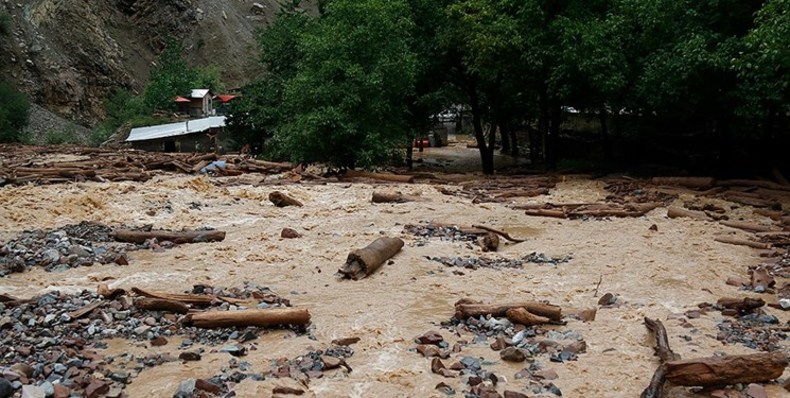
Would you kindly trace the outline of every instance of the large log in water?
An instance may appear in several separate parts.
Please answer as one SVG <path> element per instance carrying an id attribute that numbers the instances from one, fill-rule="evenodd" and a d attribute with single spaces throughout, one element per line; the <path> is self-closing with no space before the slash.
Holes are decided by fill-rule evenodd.
<path id="1" fill-rule="evenodd" d="M 780 377 L 788 364 L 787 356 L 780 352 L 745 355 L 738 355 L 671 361 L 666 362 L 666 379 L 674 384 L 686 386 L 710 386 L 766 382 Z"/>
<path id="2" fill-rule="evenodd" d="M 365 248 L 353 250 L 348 256 L 345 264 L 338 272 L 343 276 L 355 280 L 361 279 L 373 273 L 379 268 L 389 259 L 399 252 L 404 245 L 404 242 L 398 238 L 381 237 L 372 243 Z"/>
<path id="3" fill-rule="evenodd" d="M 253 310 L 225 311 L 212 311 L 188 315 L 184 321 L 196 327 L 203 328 L 244 327 L 250 326 L 265 327 L 279 325 L 293 325 L 302 326 L 308 324 L 311 317 L 307 309 L 287 308 L 274 308 L 262 310 L 257 309 Z"/>
<path id="4" fill-rule="evenodd" d="M 485 316 L 490 315 L 498 317 L 506 316 L 508 311 L 512 309 L 522 308 L 532 314 L 544 317 L 557 322 L 561 321 L 562 315 L 561 307 L 553 305 L 533 301 L 501 304 L 483 304 L 466 300 L 461 300 L 455 304 L 455 315 L 456 319 L 465 319 L 471 317 Z"/>
<path id="5" fill-rule="evenodd" d="M 216 242 L 224 240 L 226 235 L 224 231 L 209 230 L 171 231 L 138 231 L 121 229 L 113 231 L 112 235 L 115 240 L 123 242 L 134 243 L 143 243 L 149 239 L 155 238 L 160 241 L 170 241 L 177 244 L 190 243 Z"/>

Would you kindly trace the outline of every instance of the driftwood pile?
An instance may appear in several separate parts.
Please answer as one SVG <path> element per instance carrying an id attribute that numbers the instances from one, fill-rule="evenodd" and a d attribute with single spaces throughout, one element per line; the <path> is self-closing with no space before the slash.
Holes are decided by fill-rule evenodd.
<path id="1" fill-rule="evenodd" d="M 608 203 L 563 204 L 557 204 L 548 203 L 544 204 L 524 205 L 513 206 L 513 208 L 525 210 L 526 215 L 534 216 L 558 218 L 590 218 L 613 217 L 638 217 L 647 213 L 652 210 L 662 206 L 662 203 L 630 203 L 626 204 Z"/>
<path id="2" fill-rule="evenodd" d="M 146 181 L 152 178 L 155 171 L 195 174 L 218 160 L 225 160 L 225 167 L 209 167 L 210 172 L 221 175 L 239 175 L 245 173 L 258 173 L 273 174 L 285 172 L 292 169 L 292 165 L 288 163 L 277 163 L 243 158 L 235 155 L 219 156 L 213 153 L 203 154 L 159 153 L 134 150 L 123 150 L 117 151 L 94 148 L 70 147 L 39 147 L 2 145 L 0 149 L 0 185 L 49 184 L 89 181 L 103 182 L 108 181 Z"/>
<path id="3" fill-rule="evenodd" d="M 514 198 L 522 197 L 523 198 L 534 197 L 549 194 L 550 189 L 554 188 L 558 181 L 558 177 L 548 176 L 525 176 L 521 177 L 509 176 L 510 177 L 495 178 L 474 180 L 461 184 L 460 189 L 456 190 L 444 188 L 439 189 L 443 194 L 448 195 L 458 196 L 471 199 L 473 203 L 503 203 L 511 201 Z"/>

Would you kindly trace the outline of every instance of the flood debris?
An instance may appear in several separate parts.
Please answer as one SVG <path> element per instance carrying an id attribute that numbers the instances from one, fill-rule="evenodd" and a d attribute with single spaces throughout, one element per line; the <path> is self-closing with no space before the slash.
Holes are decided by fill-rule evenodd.
<path id="1" fill-rule="evenodd" d="M 182 322 L 201 328 L 247 327 L 248 326 L 267 327 L 277 325 L 291 325 L 302 326 L 307 325 L 310 321 L 310 315 L 308 309 L 286 308 L 279 308 L 275 309 L 254 309 L 231 311 L 211 311 L 194 314 L 188 314 Z"/>
<path id="2" fill-rule="evenodd" d="M 657 208 L 664 205 L 661 203 L 627 203 L 623 204 L 613 203 L 562 204 L 557 204 L 547 203 L 542 204 L 514 206 L 515 209 L 525 210 L 525 215 L 566 219 L 592 219 L 614 217 L 640 217 Z"/>
<path id="3" fill-rule="evenodd" d="M 195 230 L 173 231 L 152 230 L 144 231 L 121 229 L 117 229 L 112 232 L 113 238 L 118 241 L 132 243 L 143 243 L 149 240 L 154 239 L 161 241 L 168 241 L 177 244 L 194 243 L 217 242 L 224 241 L 226 234 L 224 231 L 209 230 Z"/>
<path id="4" fill-rule="evenodd" d="M 277 207 L 284 207 L 291 206 L 302 207 L 303 205 L 300 201 L 282 192 L 278 191 L 273 191 L 268 196 L 269 200 Z"/>
<path id="5" fill-rule="evenodd" d="M 388 260 L 398 253 L 404 245 L 404 241 L 398 238 L 381 237 L 366 247 L 361 249 L 356 249 L 349 253 L 345 265 L 339 270 L 339 274 L 344 278 L 358 280 L 366 277 L 372 274 L 384 264 Z"/>
<path id="6" fill-rule="evenodd" d="M 459 189 L 447 187 L 441 187 L 437 190 L 446 195 L 456 196 L 471 199 L 473 204 L 488 203 L 503 203 L 510 202 L 516 198 L 534 197 L 549 194 L 551 189 L 555 187 L 559 179 L 555 176 L 505 176 L 499 177 L 468 181 L 462 184 Z"/>
<path id="7" fill-rule="evenodd" d="M 410 195 L 404 194 L 400 192 L 384 191 L 374 191 L 372 195 L 371 203 L 398 203 L 419 202 L 423 202 L 428 200 L 420 196 Z"/>
<path id="8" fill-rule="evenodd" d="M 675 353 L 670 348 L 665 327 L 661 321 L 645 317 L 646 327 L 656 335 L 656 350 L 660 363 L 649 385 L 641 394 L 641 398 L 659 398 L 663 396 L 664 384 L 668 381 L 673 384 L 681 386 L 723 386 L 741 383 L 755 383 L 766 382 L 780 377 L 788 364 L 787 356 L 779 352 L 745 355 L 731 355 L 683 360 Z"/>
<path id="9" fill-rule="evenodd" d="M 502 257 L 494 257 L 496 258 L 486 257 L 469 256 L 459 257 L 437 257 L 425 256 L 428 260 L 441 263 L 446 266 L 470 269 L 486 268 L 499 269 L 521 269 L 525 264 L 556 265 L 567 263 L 572 260 L 572 256 L 550 257 L 542 253 L 533 252 L 528 255 L 517 259 L 510 259 Z"/>
<path id="10" fill-rule="evenodd" d="M 411 175 L 404 175 L 385 173 L 377 173 L 352 170 L 348 170 L 341 177 L 342 180 L 367 181 L 369 180 L 396 183 L 413 183 L 415 180 L 415 176 Z"/>
<path id="11" fill-rule="evenodd" d="M 284 228 L 281 232 L 280 236 L 284 239 L 296 239 L 301 237 L 302 235 L 298 232 L 295 230 L 291 228 Z"/>
<path id="12" fill-rule="evenodd" d="M 3 359 L 2 375 L 13 382 L 12 387 L 17 393 L 25 386 L 46 389 L 55 384 L 68 388 L 70 394 L 89 397 L 97 397 L 117 389 L 115 396 L 123 395 L 123 390 L 143 369 L 179 360 L 190 361 L 201 359 L 201 351 L 184 351 L 176 358 L 167 354 L 153 353 L 143 356 L 124 354 L 113 357 L 101 354 L 97 351 L 107 347 L 105 340 L 120 338 L 144 343 L 152 347 L 165 345 L 180 336 L 182 340 L 179 349 L 187 350 L 195 344 L 210 346 L 225 345 L 224 351 L 233 355 L 255 347 L 247 343 L 265 330 L 257 327 L 231 327 L 209 330 L 190 326 L 182 320 L 183 307 L 170 308 L 184 302 L 169 302 L 164 305 L 162 299 L 134 298 L 131 293 L 140 290 L 107 290 L 121 293 L 107 296 L 91 291 L 70 294 L 51 292 L 26 300 L 4 299 L 0 306 L 0 355 Z M 190 310 L 204 308 L 231 313 L 244 312 L 243 302 L 250 306 L 282 310 L 291 303 L 266 288 L 247 283 L 243 288 L 224 288 L 198 285 L 182 297 L 209 296 L 211 301 L 193 299 L 189 300 Z M 306 329 L 302 326 L 292 328 L 299 333 Z M 239 344 L 228 344 L 235 340 Z"/>

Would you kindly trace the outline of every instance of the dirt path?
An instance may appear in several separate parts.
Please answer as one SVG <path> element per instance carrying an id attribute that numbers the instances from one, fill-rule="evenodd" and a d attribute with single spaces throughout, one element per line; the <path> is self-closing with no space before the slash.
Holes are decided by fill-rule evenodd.
<path id="1" fill-rule="evenodd" d="M 746 276 L 746 267 L 760 261 L 751 249 L 713 242 L 714 235 L 730 229 L 708 222 L 668 219 L 664 207 L 637 219 L 563 220 L 530 217 L 499 204 L 471 204 L 469 200 L 441 194 L 431 185 L 398 186 L 404 194 L 422 195 L 430 201 L 395 205 L 371 205 L 372 185 L 289 186 L 283 190 L 305 203 L 305 207 L 277 209 L 266 198 L 274 188 L 245 186 L 218 189 L 207 178 L 157 178 L 146 183 L 79 184 L 0 189 L 2 236 L 5 240 L 24 229 L 59 226 L 91 219 L 109 224 L 147 224 L 174 229 L 210 226 L 228 231 L 225 242 L 182 246 L 162 252 L 131 252 L 128 266 L 92 266 L 52 274 L 37 270 L 0 279 L 0 292 L 26 296 L 46 290 L 74 291 L 95 288 L 99 281 L 107 281 L 111 287 L 138 287 L 181 292 L 198 283 L 234 287 L 249 281 L 268 287 L 312 312 L 315 341 L 283 331 L 273 331 L 257 339 L 258 349 L 243 359 L 259 372 L 270 370 L 272 361 L 305 353 L 309 347 L 325 347 L 334 338 L 356 336 L 361 338 L 349 363 L 355 369 L 346 377 L 328 377 L 310 381 L 308 397 L 445 397 L 434 386 L 445 381 L 460 393 L 464 387 L 459 379 L 446 379 L 430 372 L 430 361 L 411 351 L 415 337 L 435 328 L 452 344 L 460 338 L 437 325 L 452 318 L 454 301 L 467 297 L 491 302 L 536 299 L 574 308 L 596 307 L 601 293 L 616 293 L 619 307 L 598 310 L 597 320 L 588 323 L 572 320 L 560 330 L 580 332 L 589 347 L 575 362 L 551 363 L 546 356 L 535 359 L 559 374 L 554 383 L 565 397 L 636 397 L 647 384 L 657 364 L 642 318 L 646 316 L 665 320 L 673 348 L 685 358 L 724 352 L 731 354 L 752 352 L 741 345 L 724 345 L 716 339 L 718 312 L 690 320 L 691 328 L 668 316 L 696 308 L 696 304 L 742 293 L 724 283 L 729 276 Z M 523 269 L 463 269 L 464 276 L 424 257 L 482 255 L 478 246 L 433 239 L 422 245 L 415 236 L 403 233 L 403 226 L 427 221 L 498 226 L 528 241 L 505 246 L 498 255 L 517 259 L 535 251 L 551 256 L 572 256 L 571 262 L 555 265 L 526 264 Z M 131 397 L 170 397 L 184 378 L 212 376 L 228 365 L 227 353 L 208 353 L 201 362 L 185 364 L 174 362 L 143 371 L 126 390 Z M 404 250 L 372 277 L 358 282 L 338 280 L 334 275 L 350 249 L 364 246 L 381 235 L 398 236 L 407 241 Z M 464 347 L 462 354 L 494 361 L 487 368 L 504 377 L 499 389 L 522 391 L 533 397 L 527 381 L 513 376 L 526 365 L 506 363 L 487 346 L 490 342 Z M 540 202 L 579 202 L 600 200 L 606 195 L 600 182 L 568 178 Z M 269 379 L 261 382 L 245 381 L 236 386 L 237 396 L 269 396 L 274 385 L 296 385 L 293 380 Z M 106 353 L 179 352 L 177 338 L 168 346 L 152 348 L 115 341 Z M 281 240 L 278 233 L 286 226 L 305 234 L 301 239 Z M 768 397 L 789 396 L 780 386 L 768 385 Z M 776 310 L 768 309 L 784 323 L 790 317 Z M 693 397 L 690 393 L 675 391 L 673 397 Z M 593 295 L 600 278 L 599 296 Z"/>

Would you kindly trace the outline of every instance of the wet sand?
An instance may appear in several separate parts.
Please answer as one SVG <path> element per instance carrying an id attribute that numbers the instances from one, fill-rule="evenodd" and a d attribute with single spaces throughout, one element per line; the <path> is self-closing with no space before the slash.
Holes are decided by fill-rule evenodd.
<path id="1" fill-rule="evenodd" d="M 26 297 L 48 290 L 74 291 L 95 288 L 101 280 L 114 287 L 185 291 L 196 283 L 232 287 L 251 281 L 271 289 L 312 312 L 316 341 L 285 331 L 271 331 L 257 340 L 258 349 L 244 358 L 258 372 L 269 371 L 273 360 L 305 354 L 309 347 L 324 348 L 335 338 L 356 336 L 361 338 L 349 363 L 355 369 L 346 377 L 328 377 L 311 381 L 307 397 L 445 397 L 433 388 L 444 381 L 461 393 L 462 381 L 431 374 L 429 361 L 411 350 L 414 338 L 431 329 L 440 330 L 451 345 L 459 338 L 437 326 L 452 317 L 454 302 L 464 297 L 493 302 L 536 299 L 572 308 L 595 307 L 601 294 L 609 292 L 619 295 L 620 308 L 599 309 L 595 322 L 571 321 L 560 329 L 581 332 L 589 349 L 575 361 L 561 364 L 549 363 L 547 355 L 538 359 L 560 375 L 555 383 L 566 397 L 638 397 L 658 364 L 642 317 L 664 319 L 673 349 L 685 358 L 753 352 L 742 345 L 724 345 L 716 339 L 718 312 L 690 320 L 695 328 L 683 328 L 679 319 L 667 319 L 668 315 L 696 308 L 696 304 L 744 294 L 724 283 L 729 276 L 746 277 L 746 268 L 761 261 L 752 249 L 716 243 L 714 237 L 734 230 L 717 224 L 685 219 L 668 219 L 662 207 L 641 218 L 581 221 L 530 217 L 499 204 L 473 204 L 467 199 L 442 195 L 431 185 L 401 185 L 394 188 L 405 194 L 421 195 L 430 201 L 395 205 L 373 205 L 369 199 L 375 187 L 363 184 L 269 187 L 215 187 L 207 177 L 158 177 L 146 183 L 93 183 L 0 189 L 2 237 L 5 241 L 25 229 L 53 227 L 89 220 L 110 224 L 144 225 L 175 229 L 210 226 L 228 232 L 225 242 L 181 246 L 161 253 L 146 251 L 130 252 L 128 266 L 92 266 L 52 274 L 37 270 L 0 279 L 0 292 Z M 493 225 L 528 240 L 521 244 L 506 244 L 497 255 L 516 259 L 535 251 L 554 256 L 573 255 L 572 261 L 558 266 L 526 264 L 523 269 L 465 269 L 463 277 L 424 257 L 482 255 L 479 247 L 433 239 L 419 247 L 414 236 L 402 233 L 404 224 L 426 222 Z M 216 352 L 195 363 L 171 363 L 143 371 L 125 390 L 133 397 L 171 397 L 180 382 L 189 377 L 201 378 L 218 374 L 230 357 Z M 357 282 L 338 280 L 335 273 L 351 249 L 365 246 L 381 235 L 401 237 L 407 244 L 393 261 L 368 278 Z M 568 176 L 548 197 L 535 198 L 533 202 L 586 202 L 604 199 L 603 182 Z M 498 363 L 488 368 L 505 377 L 498 390 L 524 391 L 529 382 L 513 378 L 525 365 L 504 363 L 487 344 L 467 346 L 460 355 L 478 356 Z M 268 379 L 262 382 L 244 381 L 235 388 L 239 397 L 270 396 L 274 385 L 298 385 L 294 380 Z M 177 356 L 179 339 L 174 337 L 168 346 L 151 348 L 116 340 L 105 353 L 165 351 Z M 302 208 L 275 208 L 266 198 L 272 190 L 282 190 L 304 203 Z M 291 241 L 278 238 L 284 227 L 295 228 L 305 236 Z M 777 385 L 767 385 L 769 397 L 790 396 Z M 783 323 L 790 318 L 783 312 L 767 309 Z M 696 396 L 676 388 L 670 397 Z M 654 223 L 658 232 L 648 231 Z"/>

